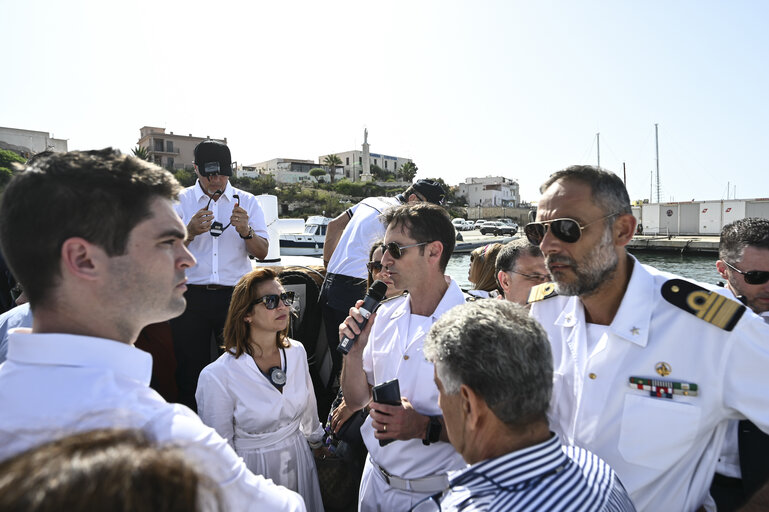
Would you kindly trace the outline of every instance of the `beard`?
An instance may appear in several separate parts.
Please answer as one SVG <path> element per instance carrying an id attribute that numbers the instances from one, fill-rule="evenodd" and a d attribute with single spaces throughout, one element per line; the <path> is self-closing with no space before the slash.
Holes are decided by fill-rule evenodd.
<path id="1" fill-rule="evenodd" d="M 579 264 L 575 259 L 564 255 L 551 255 L 546 257 L 545 264 L 555 283 L 557 294 L 567 296 L 584 296 L 592 294 L 604 283 L 610 281 L 616 271 L 618 263 L 618 257 L 612 242 L 612 231 L 610 227 L 605 230 L 598 245 L 594 246 Z M 550 266 L 557 263 L 569 265 L 577 278 L 571 282 L 563 281 L 563 276 L 560 272 L 553 273 Z"/>

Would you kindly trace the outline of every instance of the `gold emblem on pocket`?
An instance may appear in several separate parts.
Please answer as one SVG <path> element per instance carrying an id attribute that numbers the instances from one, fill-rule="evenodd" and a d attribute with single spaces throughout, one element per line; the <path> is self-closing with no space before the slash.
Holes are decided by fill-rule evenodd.
<path id="1" fill-rule="evenodd" d="M 655 366 L 655 372 L 664 377 L 670 375 L 671 371 L 672 373 L 672 368 L 670 364 L 665 362 L 658 362 Z"/>

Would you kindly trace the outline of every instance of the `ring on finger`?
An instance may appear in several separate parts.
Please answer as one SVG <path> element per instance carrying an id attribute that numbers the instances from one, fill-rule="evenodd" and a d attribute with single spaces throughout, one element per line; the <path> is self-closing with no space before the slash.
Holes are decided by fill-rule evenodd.
<path id="1" fill-rule="evenodd" d="M 385 424 L 383 424 L 383 432 L 386 432 L 387 430 L 387 425 Z"/>

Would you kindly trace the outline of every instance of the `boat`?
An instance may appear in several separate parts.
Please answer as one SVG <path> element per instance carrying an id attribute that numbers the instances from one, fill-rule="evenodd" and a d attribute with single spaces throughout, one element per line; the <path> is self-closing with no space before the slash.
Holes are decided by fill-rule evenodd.
<path id="1" fill-rule="evenodd" d="M 301 233 L 281 233 L 279 237 L 280 255 L 299 256 L 322 256 L 327 226 L 332 219 L 324 216 L 309 216 L 304 225 L 304 231 Z"/>

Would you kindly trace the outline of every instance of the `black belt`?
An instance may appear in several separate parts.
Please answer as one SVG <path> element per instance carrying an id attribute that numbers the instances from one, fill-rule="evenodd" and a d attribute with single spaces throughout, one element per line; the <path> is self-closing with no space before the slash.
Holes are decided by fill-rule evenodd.
<path id="1" fill-rule="evenodd" d="M 232 291 L 234 288 L 234 286 L 221 285 L 215 284 L 208 284 L 202 285 L 192 284 L 188 284 L 187 287 L 191 289 L 203 290 L 210 291 L 216 291 L 227 290 Z"/>
<path id="2" fill-rule="evenodd" d="M 366 278 L 361 278 L 353 277 L 341 274 L 336 274 L 327 272 L 325 278 L 326 283 L 330 285 L 333 283 L 338 283 L 344 285 L 356 287 L 365 286 L 366 284 Z"/>
<path id="3" fill-rule="evenodd" d="M 743 484 L 741 479 L 726 476 L 719 473 L 715 473 L 713 480 L 713 484 L 723 488 L 736 488 L 743 489 Z"/>

